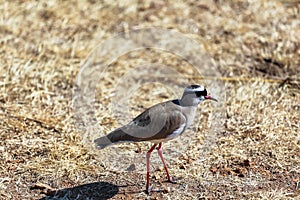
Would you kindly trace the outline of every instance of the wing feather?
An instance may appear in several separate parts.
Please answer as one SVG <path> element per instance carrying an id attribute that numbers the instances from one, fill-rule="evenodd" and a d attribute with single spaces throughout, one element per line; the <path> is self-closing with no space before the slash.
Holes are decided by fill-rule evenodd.
<path id="1" fill-rule="evenodd" d="M 173 102 L 169 101 L 164 103 L 158 104 L 146 110 L 135 118 L 128 124 L 122 127 L 117 129 L 105 136 L 105 140 L 109 139 L 110 143 L 129 142 L 152 141 L 159 140 L 172 139 L 177 136 L 181 134 L 185 130 L 186 126 L 186 118 L 183 114 Z M 98 143 L 102 140 L 97 139 Z"/>

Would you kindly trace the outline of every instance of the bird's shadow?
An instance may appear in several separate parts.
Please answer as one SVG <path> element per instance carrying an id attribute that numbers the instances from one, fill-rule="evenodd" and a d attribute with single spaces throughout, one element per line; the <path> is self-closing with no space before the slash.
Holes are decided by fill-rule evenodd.
<path id="1" fill-rule="evenodd" d="M 40 199 L 39 200 L 70 199 L 82 200 L 89 199 L 98 199 L 102 200 L 111 198 L 116 195 L 119 191 L 119 186 L 106 182 L 93 182 L 95 183 L 91 183 L 78 186 L 69 188 L 59 189 L 61 190 L 50 191 L 46 193 L 46 196 Z"/>

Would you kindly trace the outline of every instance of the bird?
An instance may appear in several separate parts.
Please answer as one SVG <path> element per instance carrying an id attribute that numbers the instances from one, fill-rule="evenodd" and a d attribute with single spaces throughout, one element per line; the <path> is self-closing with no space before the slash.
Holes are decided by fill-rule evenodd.
<path id="1" fill-rule="evenodd" d="M 147 169 L 146 182 L 146 192 L 148 195 L 151 191 L 150 182 L 150 155 L 157 146 L 158 154 L 163 164 L 169 182 L 174 183 L 177 181 L 170 175 L 165 161 L 163 155 L 162 144 L 179 136 L 193 123 L 196 113 L 198 105 L 202 102 L 208 100 L 212 100 L 217 102 L 217 100 L 208 94 L 206 88 L 198 84 L 194 84 L 186 87 L 180 99 L 171 100 L 157 104 L 147 109 L 127 124 L 111 132 L 105 136 L 98 138 L 94 140 L 97 149 L 102 149 L 108 146 L 124 142 L 145 142 L 147 141 L 153 143 L 152 147 L 146 152 L 146 165 Z"/>

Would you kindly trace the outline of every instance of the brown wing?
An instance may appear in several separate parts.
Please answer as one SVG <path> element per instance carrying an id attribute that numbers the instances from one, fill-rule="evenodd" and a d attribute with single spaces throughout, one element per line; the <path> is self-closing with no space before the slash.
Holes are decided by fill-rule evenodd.
<path id="1" fill-rule="evenodd" d="M 132 142 L 147 141 L 163 139 L 167 138 L 175 133 L 181 133 L 184 131 L 186 123 L 186 119 L 185 117 L 178 108 L 179 107 L 170 101 L 168 102 L 162 103 L 154 106 L 148 109 L 135 118 L 128 124 L 114 131 L 107 135 L 107 137 L 112 143 L 121 142 Z"/>

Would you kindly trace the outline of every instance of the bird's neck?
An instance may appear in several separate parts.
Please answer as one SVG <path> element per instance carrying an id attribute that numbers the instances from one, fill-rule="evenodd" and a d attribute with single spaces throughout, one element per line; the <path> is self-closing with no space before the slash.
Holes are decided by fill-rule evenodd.
<path id="1" fill-rule="evenodd" d="M 179 101 L 180 105 L 183 106 L 197 106 L 200 102 L 201 101 L 197 98 L 190 98 L 187 96 L 182 96 L 182 97 Z"/>

